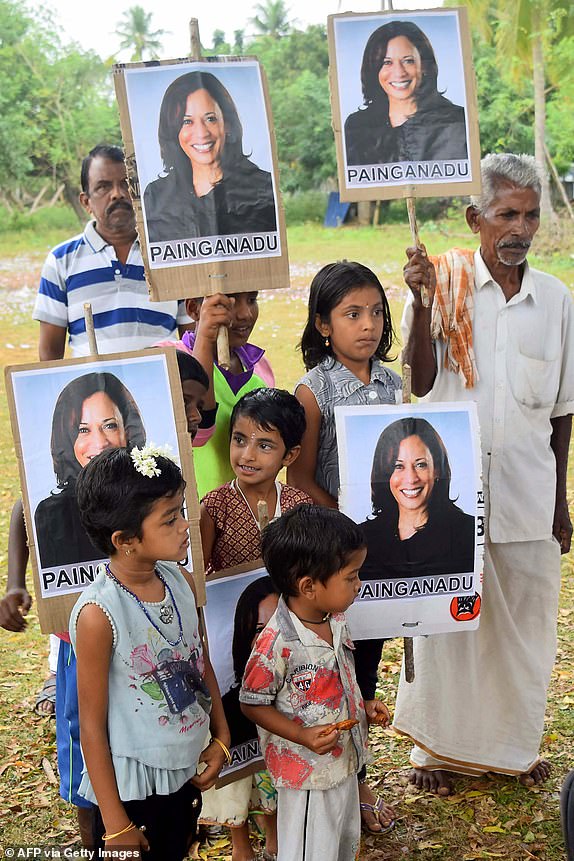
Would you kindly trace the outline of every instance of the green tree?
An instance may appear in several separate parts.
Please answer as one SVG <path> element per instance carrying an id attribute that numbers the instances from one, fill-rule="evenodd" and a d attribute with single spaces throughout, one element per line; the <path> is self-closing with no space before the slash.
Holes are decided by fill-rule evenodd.
<path id="1" fill-rule="evenodd" d="M 336 161 L 333 131 L 331 125 L 330 99 L 328 81 L 325 76 L 320 77 L 306 69 L 284 88 L 281 99 L 276 99 L 273 107 L 280 170 L 282 191 L 317 189 L 322 182 L 336 175 Z"/>
<path id="2" fill-rule="evenodd" d="M 243 28 L 235 30 L 233 35 L 234 41 L 233 50 L 233 54 L 238 55 L 242 55 L 244 52 L 244 41 L 245 37 Z"/>
<path id="3" fill-rule="evenodd" d="M 561 39 L 574 33 L 574 12 L 571 0 L 497 0 L 467 0 L 471 22 L 487 41 L 493 40 L 504 76 L 508 75 L 514 79 L 526 73 L 531 77 L 534 109 L 534 153 L 544 178 L 541 205 L 543 215 L 552 215 L 545 151 L 546 139 L 546 77 L 551 77 L 553 63 L 545 61 L 550 57 L 553 48 Z"/>
<path id="4" fill-rule="evenodd" d="M 574 36 L 563 40 L 553 48 L 552 57 L 553 76 L 559 83 L 550 89 L 547 105 L 547 131 L 548 147 L 554 159 L 559 172 L 564 173 L 574 161 Z M 563 72 L 558 75 L 559 68 Z"/>
<path id="5" fill-rule="evenodd" d="M 50 23 L 34 20 L 22 4 L 8 0 L 0 0 L 0 159 L 0 187 L 5 195 L 11 193 L 20 197 L 22 189 L 32 194 L 48 182 L 54 190 L 63 185 L 66 198 L 80 212 L 77 202 L 80 161 L 93 145 L 101 141 L 116 142 L 120 140 L 118 118 L 108 69 L 96 54 L 82 51 L 75 46 L 62 47 L 55 29 Z"/>
<path id="6" fill-rule="evenodd" d="M 481 143 L 482 153 L 503 151 L 532 152 L 534 144 L 532 82 L 528 77 L 520 82 L 515 82 L 501 76 L 495 47 L 478 36 L 474 39 L 473 50 L 473 58 L 476 77 Z"/>
<path id="7" fill-rule="evenodd" d="M 259 34 L 270 36 L 275 39 L 288 34 L 292 27 L 289 17 L 289 11 L 284 0 L 267 0 L 263 3 L 257 3 L 254 8 L 256 14 L 249 20 Z"/>
<path id="8" fill-rule="evenodd" d="M 321 25 L 311 25 L 304 31 L 294 31 L 278 41 L 268 36 L 260 37 L 248 46 L 248 51 L 257 55 L 264 67 L 268 77 L 277 144 L 282 190 L 289 191 L 312 189 L 336 175 L 336 163 L 334 139 L 331 123 L 328 77 L 328 54 L 325 27 Z"/>
<path id="9" fill-rule="evenodd" d="M 217 53 L 221 52 L 221 48 L 226 45 L 225 34 L 223 30 L 217 29 L 213 31 L 213 35 L 212 39 L 213 43 L 213 51 Z"/>
<path id="10" fill-rule="evenodd" d="M 142 6 L 136 5 L 126 10 L 116 28 L 116 34 L 121 37 L 120 50 L 132 49 L 131 61 L 138 62 L 147 58 L 156 60 L 161 49 L 161 38 L 164 34 L 165 30 L 151 30 L 152 13 L 147 13 Z"/>

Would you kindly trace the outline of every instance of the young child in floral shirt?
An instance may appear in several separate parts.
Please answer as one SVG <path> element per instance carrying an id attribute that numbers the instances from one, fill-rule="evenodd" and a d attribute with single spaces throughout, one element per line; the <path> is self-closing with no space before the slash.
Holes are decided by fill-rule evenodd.
<path id="1" fill-rule="evenodd" d="M 358 573 L 367 553 L 360 530 L 349 518 L 335 510 L 304 503 L 271 523 L 263 533 L 262 548 L 264 562 L 271 578 L 281 596 L 277 610 L 258 639 L 246 668 L 240 698 L 245 715 L 258 725 L 261 747 L 270 773 L 278 791 L 278 861 L 292 861 L 296 858 L 316 858 L 325 861 L 354 861 L 360 844 L 360 820 L 357 775 L 367 756 L 367 717 L 355 675 L 352 644 L 343 613 L 352 604 L 360 589 Z M 369 718 L 385 725 L 391 717 L 382 702 L 374 700 Z M 347 730 L 335 726 L 342 720 L 353 724 Z"/>

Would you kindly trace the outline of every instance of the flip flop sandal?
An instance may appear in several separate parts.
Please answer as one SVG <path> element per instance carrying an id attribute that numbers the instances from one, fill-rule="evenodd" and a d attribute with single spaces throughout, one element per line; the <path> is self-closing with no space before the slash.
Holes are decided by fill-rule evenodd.
<path id="1" fill-rule="evenodd" d="M 562 826 L 566 850 L 567 861 L 574 861 L 574 771 L 570 771 L 566 777 L 562 786 L 560 797 L 560 803 Z"/>
<path id="2" fill-rule="evenodd" d="M 56 690 L 56 679 L 55 675 L 50 675 L 45 681 L 42 687 L 38 692 L 33 710 L 38 715 L 42 717 L 51 717 L 55 718 Z M 47 702 L 51 703 L 53 707 L 51 711 L 42 711 L 37 708 L 42 702 Z"/>
<path id="3" fill-rule="evenodd" d="M 384 826 L 380 820 L 380 815 L 384 802 L 382 797 L 378 796 L 374 804 L 370 804 L 365 802 L 360 803 L 360 811 L 368 811 L 374 814 L 379 821 L 381 828 L 380 830 L 375 830 L 369 827 L 361 816 L 361 826 L 363 831 L 372 835 L 376 836 L 385 834 L 392 830 L 395 826 L 395 820 L 393 819 L 388 825 Z"/>

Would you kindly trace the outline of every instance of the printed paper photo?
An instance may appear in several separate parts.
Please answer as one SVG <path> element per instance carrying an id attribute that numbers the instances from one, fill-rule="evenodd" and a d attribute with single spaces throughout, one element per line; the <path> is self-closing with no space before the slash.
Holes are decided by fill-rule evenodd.
<path id="1" fill-rule="evenodd" d="M 478 141 L 474 91 L 465 15 L 460 9 L 428 11 L 333 15 L 329 17 L 330 57 L 334 73 L 331 78 L 334 122 L 338 147 L 341 200 L 359 199 L 350 192 L 364 191 L 360 199 L 403 197 L 405 185 L 415 188 L 417 196 L 428 196 L 439 193 L 437 189 L 443 186 L 443 193 L 470 193 L 475 173 Z M 457 186 L 458 191 L 447 190 L 449 186 Z"/>
<path id="2" fill-rule="evenodd" d="M 349 622 L 361 638 L 417 634 L 460 629 L 463 624 L 476 625 L 480 606 L 483 533 L 483 511 L 476 409 L 474 405 L 450 404 L 336 408 L 336 419 L 341 479 L 340 508 L 361 526 L 368 552 L 361 573 L 362 588 L 359 597 L 348 612 Z M 455 599 L 465 597 L 460 607 Z"/>

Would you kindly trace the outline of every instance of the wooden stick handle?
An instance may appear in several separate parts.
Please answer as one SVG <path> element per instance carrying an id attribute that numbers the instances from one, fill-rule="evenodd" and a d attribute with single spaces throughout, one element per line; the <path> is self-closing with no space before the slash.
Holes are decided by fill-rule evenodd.
<path id="1" fill-rule="evenodd" d="M 411 366 L 405 363 L 402 367 L 402 400 L 403 404 L 411 404 L 412 390 L 411 380 L 412 376 Z"/>
<path id="2" fill-rule="evenodd" d="M 406 636 L 403 640 L 404 646 L 405 670 L 405 677 L 407 682 L 413 682 L 415 675 L 413 645 L 412 638 Z M 403 404 L 407 404 L 411 403 L 412 390 L 411 389 L 411 366 L 405 363 L 402 367 L 402 380 L 403 384 L 402 391 Z"/>
<path id="3" fill-rule="evenodd" d="M 409 195 L 406 200 L 409 223 L 413 243 L 418 249 L 421 244 L 418 229 L 418 225 L 416 215 L 415 198 Z M 420 285 L 420 291 L 422 306 L 428 308 L 429 306 L 429 299 L 427 290 L 425 286 Z"/>
<path id="4" fill-rule="evenodd" d="M 93 357 L 98 355 L 98 350 L 96 337 L 91 303 L 84 303 L 84 315 L 90 353 Z"/>
<path id="5" fill-rule="evenodd" d="M 197 18 L 191 18 L 189 22 L 190 38 L 190 58 L 194 60 L 200 60 L 202 57 L 201 45 L 199 33 L 199 26 Z"/>
<path id="6" fill-rule="evenodd" d="M 220 327 L 218 331 L 217 340 L 217 362 L 219 366 L 225 370 L 229 370 L 231 365 L 228 330 L 224 327 Z M 189 22 L 190 42 L 190 58 L 197 61 L 202 59 L 202 53 L 198 20 L 197 18 L 191 18 Z M 210 275 L 209 277 L 226 277 L 225 275 L 221 276 L 214 276 Z"/>
<path id="7" fill-rule="evenodd" d="M 413 647 L 413 638 L 409 637 L 403 638 L 404 648 L 405 672 L 405 678 L 408 683 L 412 683 L 415 678 L 414 656 Z"/>
<path id="8" fill-rule="evenodd" d="M 267 502 L 264 500 L 259 500 L 257 504 L 257 511 L 259 524 L 261 531 L 269 524 L 269 516 Z"/>
<path id="9" fill-rule="evenodd" d="M 220 326 L 218 330 L 217 339 L 217 361 L 220 367 L 226 370 L 230 370 L 231 364 L 228 329 L 224 326 Z"/>

